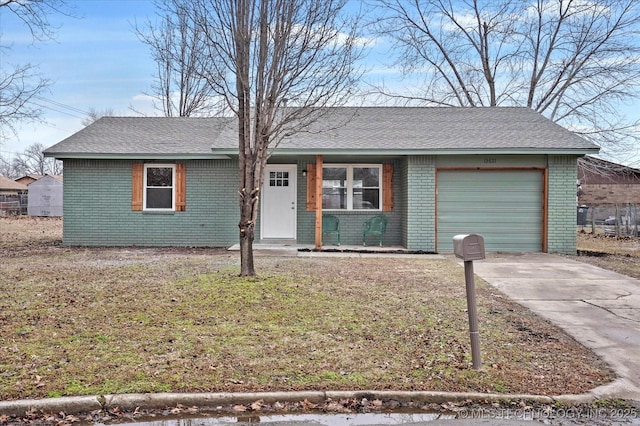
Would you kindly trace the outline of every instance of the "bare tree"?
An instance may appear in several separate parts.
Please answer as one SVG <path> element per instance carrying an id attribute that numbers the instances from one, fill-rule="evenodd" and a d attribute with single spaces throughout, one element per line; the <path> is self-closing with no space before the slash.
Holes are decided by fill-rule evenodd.
<path id="1" fill-rule="evenodd" d="M 12 166 L 10 161 L 4 158 L 4 156 L 0 155 L 0 176 L 3 176 L 11 179 L 15 179 L 19 177 L 14 175 Z"/>
<path id="2" fill-rule="evenodd" d="M 45 148 L 41 143 L 34 143 L 25 149 L 23 153 L 17 155 L 13 160 L 11 166 L 13 170 L 12 174 L 17 177 L 29 174 L 36 174 L 43 175 L 47 174 L 52 175 L 57 175 L 62 174 L 62 162 L 58 161 L 53 158 L 45 157 L 43 152 Z"/>
<path id="3" fill-rule="evenodd" d="M 0 66 L 0 141 L 6 137 L 8 132 L 15 134 L 15 125 L 19 122 L 39 119 L 42 113 L 41 109 L 33 101 L 34 97 L 43 92 L 51 83 L 48 79 L 44 78 L 38 73 L 37 66 L 30 64 L 11 65 L 7 52 L 10 51 L 10 46 L 0 44 L 0 55 L 4 56 Z M 52 39 L 55 33 L 55 27 L 49 20 L 49 15 L 58 14 L 71 15 L 63 0 L 33 0 L 29 1 L 15 0 L 0 0 L 0 13 L 9 13 L 22 22 L 29 32 L 33 41 L 41 41 Z"/>
<path id="4" fill-rule="evenodd" d="M 527 106 L 599 144 L 607 151 L 619 149 L 622 140 L 639 139 L 639 122 L 621 115 L 619 111 L 625 102 L 637 97 L 640 87 L 640 4 L 635 0 L 600 0 L 596 2 L 579 0 L 376 0 L 382 16 L 376 23 L 379 32 L 393 38 L 399 64 L 407 76 L 419 79 L 418 90 L 411 93 L 391 93 L 383 88 L 381 92 L 394 97 L 401 102 L 453 106 L 486 106 L 509 105 Z"/>
<path id="5" fill-rule="evenodd" d="M 106 108 L 101 111 L 94 108 L 90 108 L 87 116 L 81 122 L 82 126 L 87 126 L 93 123 L 99 119 L 105 116 L 111 116 L 115 113 L 112 108 Z"/>
<path id="6" fill-rule="evenodd" d="M 154 107 L 168 117 L 208 116 L 219 110 L 220 99 L 214 97 L 215 94 L 200 70 L 211 68 L 209 62 L 218 59 L 201 55 L 206 49 L 204 37 L 199 27 L 192 25 L 188 16 L 181 12 L 180 7 L 181 2 L 170 0 L 156 0 L 158 20 L 155 24 L 149 20 L 143 27 L 135 25 L 134 29 L 139 39 L 149 47 L 157 68 L 154 84 L 149 95 L 154 99 Z"/>
<path id="7" fill-rule="evenodd" d="M 362 52 L 361 40 L 357 39 L 358 17 L 344 15 L 345 0 L 173 0 L 174 8 L 182 15 L 190 18 L 190 24 L 202 34 L 205 48 L 200 54 L 208 67 L 198 66 L 214 93 L 222 99 L 237 118 L 239 150 L 239 205 L 240 209 L 239 232 L 241 252 L 241 276 L 255 275 L 253 256 L 253 243 L 264 170 L 268 157 L 284 137 L 306 129 L 324 112 L 323 107 L 344 104 L 355 88 L 360 75 L 354 64 Z"/>
<path id="8" fill-rule="evenodd" d="M 31 0 L 27 1 L 21 0 L 0 0 L 0 7 L 16 16 L 29 30 L 33 40 L 42 41 L 54 38 L 57 27 L 49 21 L 49 17 L 53 14 L 61 14 L 70 16 L 71 12 L 67 5 L 65 0 Z"/>
<path id="9" fill-rule="evenodd" d="M 38 105 L 32 102 L 34 97 L 40 93 L 50 85 L 50 81 L 41 77 L 38 73 L 35 66 L 28 64 L 27 65 L 15 66 L 10 68 L 0 67 L 0 141 L 6 137 L 8 132 L 15 134 L 15 126 L 18 122 L 25 121 L 36 120 L 41 116 L 42 112 Z"/>

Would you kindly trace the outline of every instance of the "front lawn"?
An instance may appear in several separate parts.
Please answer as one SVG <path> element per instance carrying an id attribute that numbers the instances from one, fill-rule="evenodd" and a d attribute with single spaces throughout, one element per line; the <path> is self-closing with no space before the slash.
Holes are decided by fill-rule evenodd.
<path id="1" fill-rule="evenodd" d="M 56 238 L 41 238 L 35 243 L 7 238 L 15 221 L 0 218 L 0 256 L 0 400 L 71 395 L 143 392 L 278 391 L 310 389 L 353 390 L 357 389 L 504 392 L 543 394 L 581 393 L 613 379 L 609 369 L 590 352 L 554 326 L 536 316 L 481 281 L 477 280 L 481 340 L 484 369 L 474 372 L 471 365 L 463 269 L 449 257 L 401 258 L 310 258 L 259 256 L 255 259 L 260 277 L 253 279 L 238 278 L 238 254 L 215 249 L 63 248 Z M 29 227 L 57 225 L 46 221 L 30 223 Z"/>

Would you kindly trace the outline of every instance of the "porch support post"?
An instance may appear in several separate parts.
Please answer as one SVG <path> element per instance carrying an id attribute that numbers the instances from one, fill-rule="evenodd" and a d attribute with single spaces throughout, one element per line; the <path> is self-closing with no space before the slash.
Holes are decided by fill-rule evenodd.
<path id="1" fill-rule="evenodd" d="M 315 181 L 316 185 L 315 191 L 316 195 L 316 203 L 315 210 L 316 214 L 315 223 L 315 248 L 319 250 L 322 246 L 322 188 L 323 166 L 323 155 L 317 155 L 316 158 L 316 168 L 315 166 L 316 177 Z"/>

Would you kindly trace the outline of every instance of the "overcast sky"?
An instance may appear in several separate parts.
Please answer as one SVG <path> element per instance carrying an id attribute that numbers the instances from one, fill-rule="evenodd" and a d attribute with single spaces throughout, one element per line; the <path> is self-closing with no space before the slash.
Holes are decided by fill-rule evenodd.
<path id="1" fill-rule="evenodd" d="M 53 82 L 49 90 L 41 94 L 38 103 L 42 106 L 44 123 L 25 123 L 18 127 L 18 137 L 10 136 L 0 148 L 2 155 L 9 159 L 33 143 L 40 142 L 47 148 L 83 128 L 81 122 L 92 108 L 100 111 L 111 109 L 115 115 L 135 115 L 130 106 L 155 116 L 150 101 L 142 94 L 151 90 L 155 65 L 151 58 L 148 47 L 139 41 L 132 28 L 135 22 L 142 24 L 149 18 L 155 18 L 155 11 L 152 0 L 66 0 L 76 17 L 59 15 L 51 17 L 51 22 L 58 27 L 55 41 L 34 44 L 26 27 L 7 12 L 0 13 L 0 29 L 1 45 L 11 45 L 10 51 L 0 51 L 0 66 L 30 63 L 39 66 L 40 74 Z M 397 73 L 386 64 L 389 55 L 388 44 L 377 42 L 367 58 L 367 67 L 373 70 L 368 76 L 377 82 L 383 75 L 387 82 L 392 84 Z M 627 112 L 640 111 L 640 99 L 637 104 L 629 106 Z"/>

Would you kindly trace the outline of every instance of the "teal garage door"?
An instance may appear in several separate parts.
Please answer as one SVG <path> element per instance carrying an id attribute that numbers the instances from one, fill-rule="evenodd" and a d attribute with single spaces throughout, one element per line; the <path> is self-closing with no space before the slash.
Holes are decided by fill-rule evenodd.
<path id="1" fill-rule="evenodd" d="M 486 252 L 542 252 L 543 224 L 543 172 L 539 170 L 507 170 L 503 171 L 459 170 L 447 170 L 437 172 L 437 248 L 440 253 L 453 252 L 453 235 L 473 233 L 481 234 L 484 238 Z"/>

